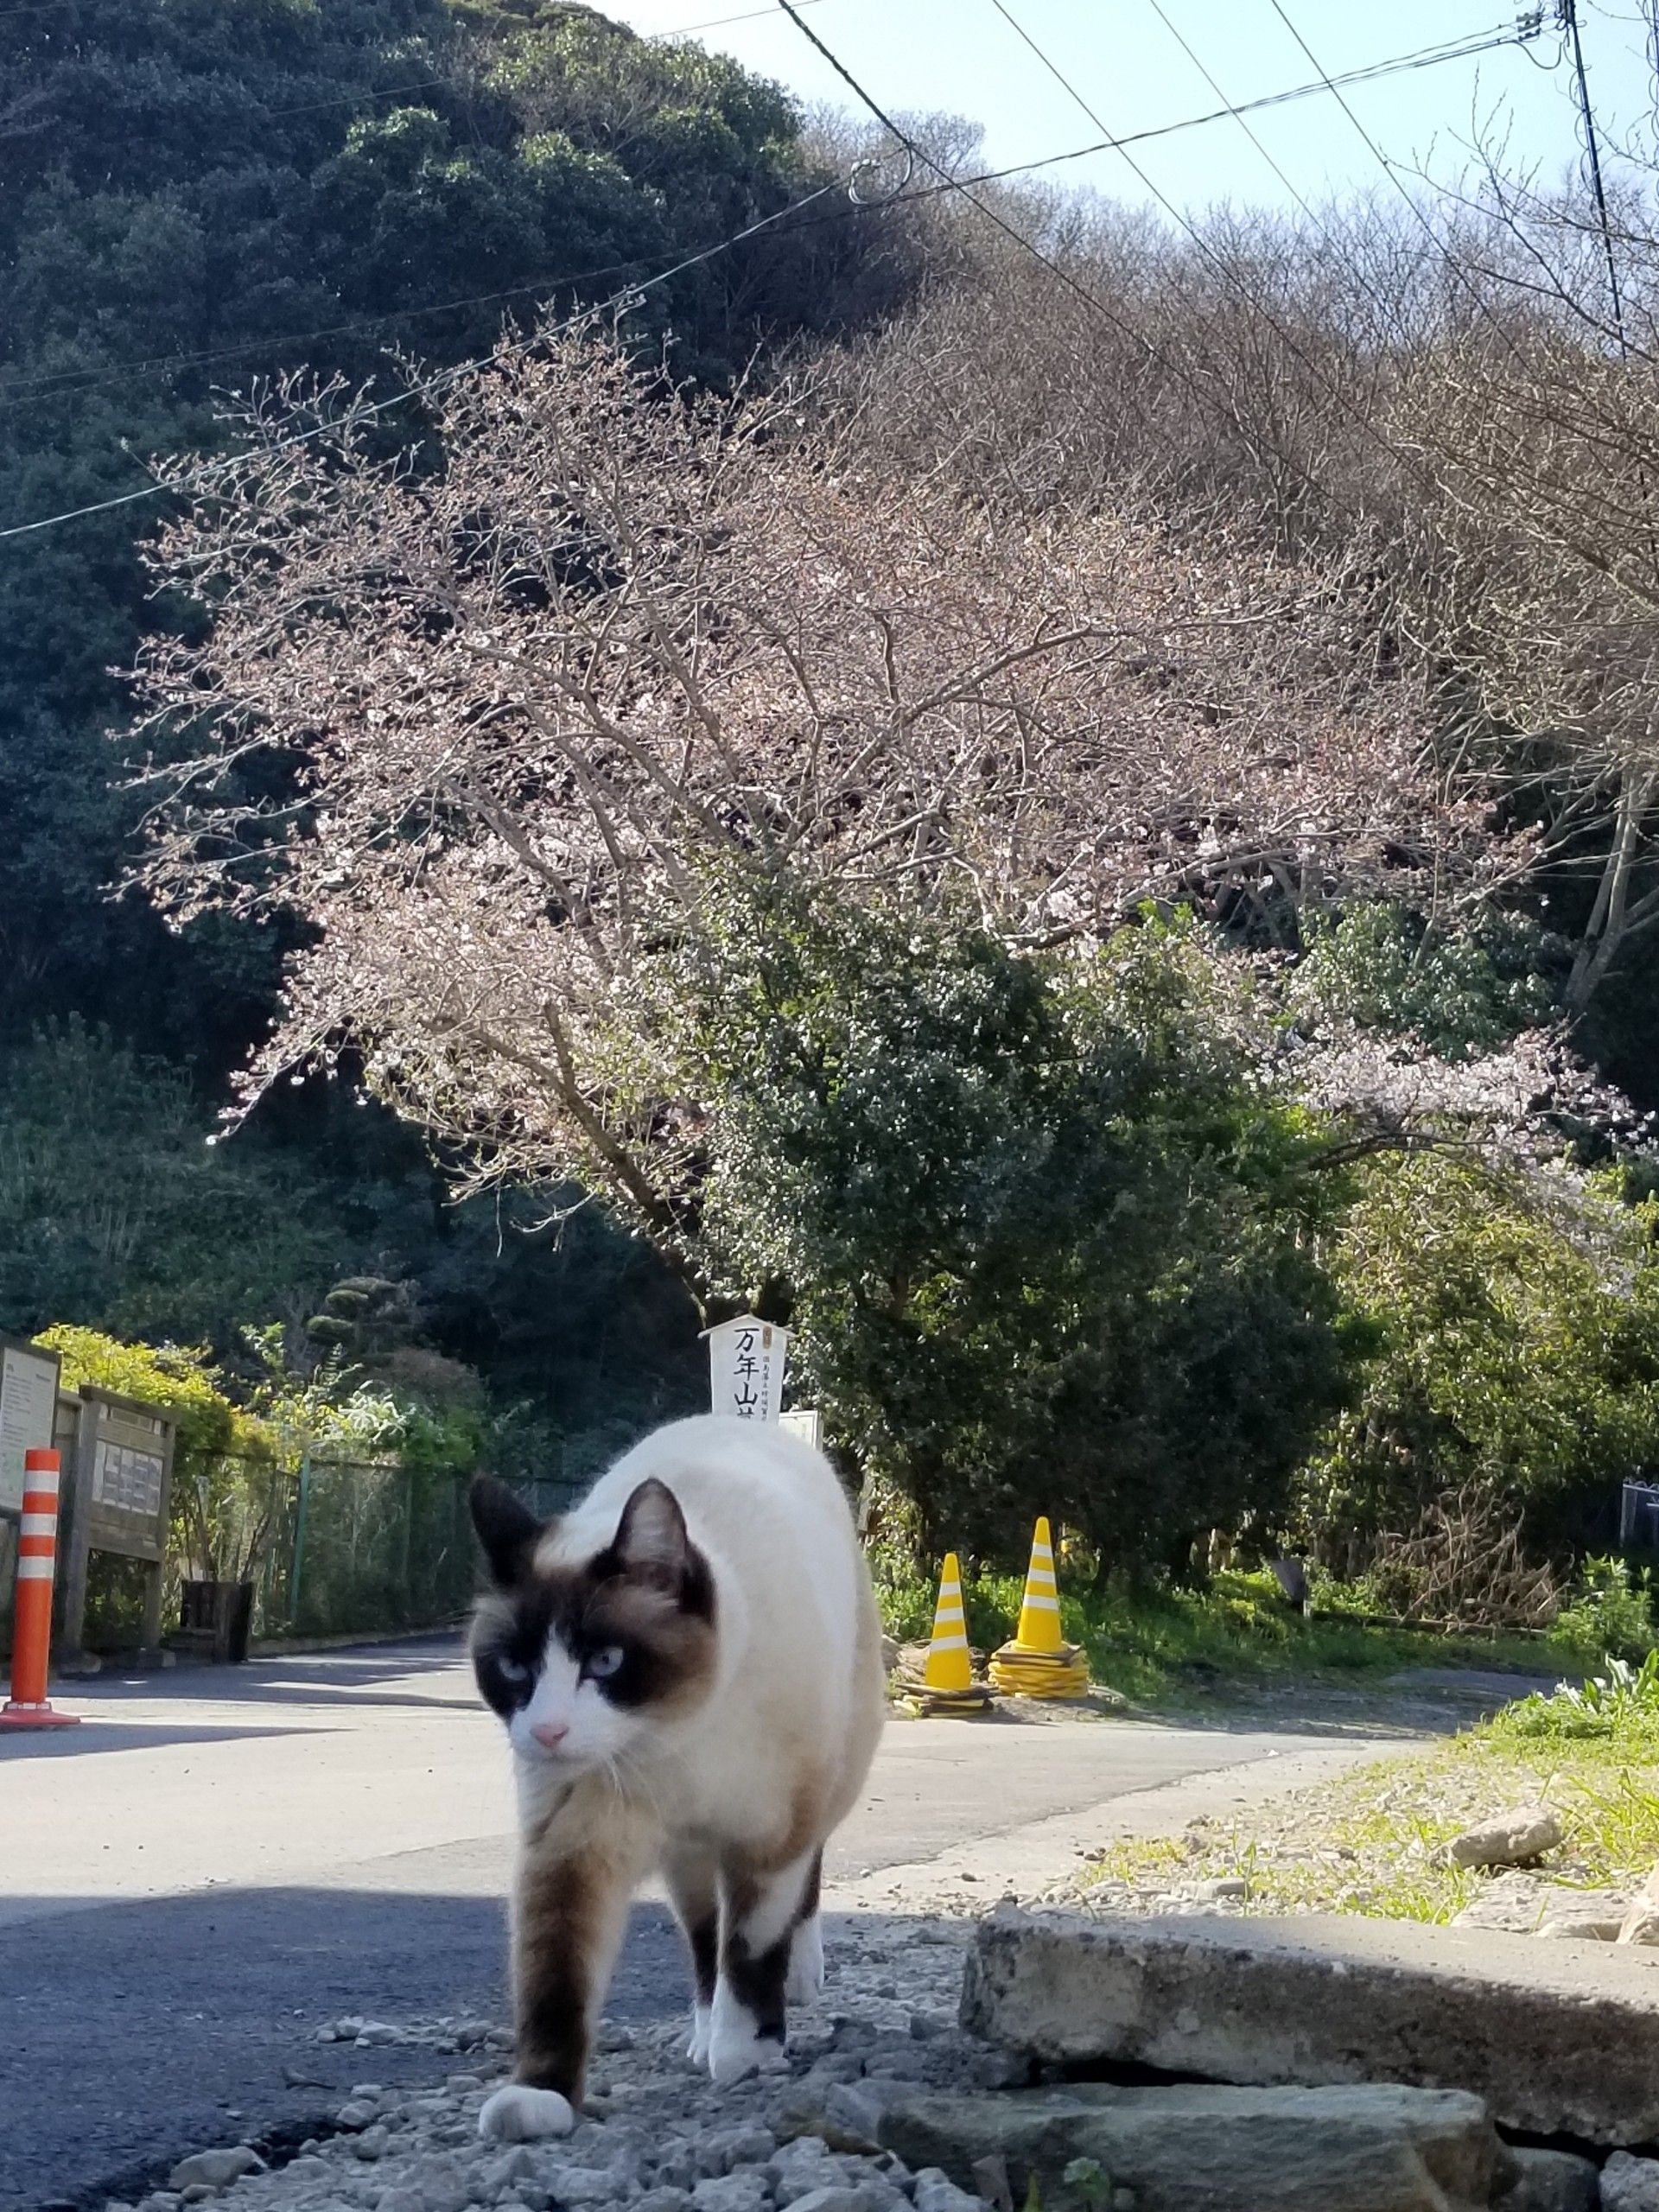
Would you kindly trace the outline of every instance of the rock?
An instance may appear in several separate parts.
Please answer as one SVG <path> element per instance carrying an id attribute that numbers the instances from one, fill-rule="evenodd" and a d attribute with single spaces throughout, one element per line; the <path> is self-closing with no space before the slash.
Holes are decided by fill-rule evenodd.
<path id="1" fill-rule="evenodd" d="M 487 2183 L 493 2190 L 539 2179 L 543 2170 L 541 2160 L 528 2145 L 519 2143 L 487 2167 Z"/>
<path id="2" fill-rule="evenodd" d="M 632 2212 L 691 2212 L 691 2198 L 689 2192 L 674 2188 L 658 2186 L 645 2191 L 632 2207 Z"/>
<path id="3" fill-rule="evenodd" d="M 1603 2212 L 1659 2212 L 1659 2161 L 1637 2158 L 1618 2151 L 1609 2160 L 1600 2173 L 1600 2203 Z"/>
<path id="4" fill-rule="evenodd" d="M 613 2168 L 570 2166 L 550 2171 L 545 2178 L 556 2203 L 572 2207 L 610 2205 L 626 2194 L 626 2183 Z"/>
<path id="5" fill-rule="evenodd" d="M 219 2193 L 216 2189 L 204 2183 L 195 2183 L 188 2185 L 180 2192 L 181 2204 L 191 2205 L 211 2200 Z M 63 2212 L 73 2212 L 73 2203 L 66 2204 Z M 49 2204 L 41 2208 L 41 2212 L 53 2212 Z M 54 2202 L 63 2203 L 61 2200 Z"/>
<path id="6" fill-rule="evenodd" d="M 334 2115 L 336 2126 L 344 2131 L 352 2132 L 365 2129 L 372 2124 L 376 2117 L 375 2106 L 370 2102 L 353 2100 L 342 2106 Z"/>
<path id="7" fill-rule="evenodd" d="M 1101 2176 L 1133 2190 L 1139 2212 L 1471 2212 L 1489 2204 L 1503 2152 L 1481 2101 L 1464 2094 L 1368 2084 L 1344 2088 L 1245 2089 L 1196 2084 L 1134 2088 L 1083 2084 L 975 2097 L 912 2090 L 843 2092 L 868 2135 L 917 2166 L 916 2212 L 970 2212 L 964 2189 L 991 2158 L 1001 2160 L 1014 2204 L 1027 2202 L 1033 2182 L 1044 2212 L 1084 2212 L 1098 2197 Z M 964 2192 L 945 2202 L 923 2183 L 929 2166 Z"/>
<path id="8" fill-rule="evenodd" d="M 264 2163 L 248 2145 L 207 2150 L 184 2158 L 173 2168 L 168 2177 L 168 2190 L 181 2192 L 194 2184 L 204 2184 L 212 2189 L 224 2188 L 247 2173 L 264 2171 Z"/>
<path id="9" fill-rule="evenodd" d="M 1132 2063 L 1185 2077 L 1242 2083 L 1329 2084 L 1371 2079 L 1471 2092 L 1486 2100 L 1498 2122 L 1531 2136 L 1569 2135 L 1610 2148 L 1659 2139 L 1659 1978 L 1642 1957 L 1610 1947 L 1538 1942 L 1531 1937 L 1354 1917 L 1080 1919 L 1003 1910 L 981 1924 L 962 1999 L 964 2026 L 1042 2063 Z"/>
<path id="10" fill-rule="evenodd" d="M 976 2194 L 995 2212 L 1014 2212 L 1011 2182 L 1006 2160 L 1000 2152 L 974 2160 L 971 2169 L 972 2187 Z"/>
<path id="11" fill-rule="evenodd" d="M 383 2125 L 375 2125 L 358 2134 L 352 2142 L 351 2150 L 358 2158 L 365 2162 L 378 2161 L 385 2155 L 389 2139 L 388 2129 Z"/>
<path id="12" fill-rule="evenodd" d="M 455 2073 L 446 2077 L 445 2088 L 451 2095 L 461 2095 L 482 2090 L 485 2086 L 482 2077 L 473 2073 Z"/>
<path id="13" fill-rule="evenodd" d="M 767 2202 L 766 2180 L 758 2168 L 749 2168 L 725 2176 L 699 2181 L 691 2192 L 694 2212 L 762 2212 Z"/>
<path id="14" fill-rule="evenodd" d="M 1214 1903 L 1245 1900 L 1249 1896 L 1249 1884 L 1246 1878 L 1240 1877 L 1226 1877 L 1205 1880 L 1196 1885 L 1193 1893 L 1196 1901 Z"/>
<path id="15" fill-rule="evenodd" d="M 658 2158 L 653 2176 L 654 2185 L 671 2189 L 689 2197 L 691 2188 L 702 2176 L 696 2158 L 690 2146 L 682 2143 Z"/>
<path id="16" fill-rule="evenodd" d="M 718 2129 L 707 2133 L 694 2148 L 700 2177 L 716 2178 L 726 2175 L 740 2165 L 760 2165 L 771 2159 L 779 2149 L 776 2136 L 760 2125 Z"/>
<path id="17" fill-rule="evenodd" d="M 415 2186 L 425 2212 L 462 2212 L 471 2200 L 468 2186 L 451 2164 L 423 2171 Z"/>
<path id="18" fill-rule="evenodd" d="M 371 2021 L 363 2023 L 359 2028 L 353 2042 L 359 2047 L 392 2046 L 404 2044 L 409 2040 L 405 2031 L 393 2024 Z"/>
<path id="19" fill-rule="evenodd" d="M 855 2185 L 852 2192 L 860 2212 L 910 2212 L 910 2201 L 894 2181 L 879 2172 L 870 2171 Z M 983 2212 L 976 2203 L 975 2212 Z"/>
<path id="20" fill-rule="evenodd" d="M 1519 1807 L 1493 1816 L 1457 1837 L 1449 1847 L 1448 1854 L 1454 1864 L 1465 1867 L 1515 1866 L 1529 1865 L 1560 1843 L 1564 1834 L 1560 1819 L 1551 1808 L 1539 1802 Z"/>
<path id="21" fill-rule="evenodd" d="M 807 2133 L 787 2144 L 769 2162 L 766 2170 L 778 2205 L 787 2208 L 806 2196 L 842 2182 L 845 2178 L 841 2163 L 831 2156 L 822 2137 Z"/>
<path id="22" fill-rule="evenodd" d="M 1515 2178 L 1507 2190 L 1494 2200 L 1495 2212 L 1596 2212 L 1598 2202 L 1598 2172 L 1592 2161 L 1571 2154 L 1546 2149 L 1511 2148 L 1508 2155 L 1516 2171 Z"/>
<path id="23" fill-rule="evenodd" d="M 796 2212 L 863 2212 L 863 2197 L 859 2190 L 843 2184 L 830 2184 L 817 2189 L 800 2196 L 786 2200 Z"/>
<path id="24" fill-rule="evenodd" d="M 981 2201 L 969 2190 L 960 2187 L 938 2168 L 925 2168 L 916 2174 L 913 2196 L 916 2212 L 982 2212 Z"/>

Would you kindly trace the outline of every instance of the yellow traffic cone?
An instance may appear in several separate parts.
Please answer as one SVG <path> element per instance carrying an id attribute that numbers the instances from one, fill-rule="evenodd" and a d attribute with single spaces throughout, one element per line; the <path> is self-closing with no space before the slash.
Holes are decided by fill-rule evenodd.
<path id="1" fill-rule="evenodd" d="M 946 1555 L 943 1568 L 930 1647 L 919 1684 L 912 1678 L 899 1701 L 919 1718 L 946 1714 L 969 1717 L 989 1710 L 993 1695 L 983 1683 L 975 1683 L 963 1611 L 959 1560 L 954 1553 Z"/>
<path id="2" fill-rule="evenodd" d="M 1040 1699 L 1063 1699 L 1085 1695 L 1090 1688 L 1087 1661 L 1080 1648 L 1065 1644 L 1062 1636 L 1051 1532 L 1046 1517 L 1037 1522 L 1016 1637 L 994 1654 L 988 1670 L 991 1683 L 1000 1691 Z"/>
<path id="3" fill-rule="evenodd" d="M 1063 1648 L 1050 1525 L 1046 1516 L 1037 1520 L 1015 1642 L 1027 1652 L 1057 1652 Z"/>
<path id="4" fill-rule="evenodd" d="M 924 1687 L 927 1691 L 958 1694 L 972 1688 L 972 1672 L 963 1604 L 959 1562 L 955 1553 L 947 1554 L 944 1564 L 931 1643 L 924 1674 Z"/>

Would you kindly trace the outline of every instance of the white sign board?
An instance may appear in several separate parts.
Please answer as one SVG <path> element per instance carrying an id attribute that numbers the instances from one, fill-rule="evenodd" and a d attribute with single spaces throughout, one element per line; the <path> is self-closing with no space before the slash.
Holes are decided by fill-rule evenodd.
<path id="1" fill-rule="evenodd" d="M 820 1410 L 816 1408 L 804 1408 L 783 1413 L 779 1417 L 781 1427 L 800 1437 L 817 1451 L 822 1448 L 822 1421 Z"/>
<path id="2" fill-rule="evenodd" d="M 60 1366 L 54 1356 L 10 1345 L 0 1351 L 0 1510 L 20 1511 L 24 1491 L 24 1456 L 29 1450 L 52 1446 Z"/>
<path id="3" fill-rule="evenodd" d="M 92 1488 L 92 1501 L 104 1506 L 152 1519 L 160 1515 L 165 1467 L 163 1456 L 100 1439 L 96 1446 Z"/>
<path id="4" fill-rule="evenodd" d="M 765 1422 L 776 1422 L 779 1417 L 789 1331 L 752 1316 L 741 1316 L 705 1331 L 710 1354 L 712 1408 L 715 1412 Z"/>

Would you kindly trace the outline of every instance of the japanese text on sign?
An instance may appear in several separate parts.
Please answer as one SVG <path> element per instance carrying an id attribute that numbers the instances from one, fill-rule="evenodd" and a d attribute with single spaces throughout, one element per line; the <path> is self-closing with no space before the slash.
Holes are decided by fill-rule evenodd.
<path id="1" fill-rule="evenodd" d="M 710 1355 L 712 1405 L 714 1411 L 760 1422 L 776 1422 L 779 1416 L 786 1356 L 788 1331 L 753 1316 L 741 1316 L 707 1331 Z"/>
<path id="2" fill-rule="evenodd" d="M 54 1357 L 10 1344 L 0 1351 L 0 1510 L 20 1510 L 24 1490 L 24 1454 L 29 1449 L 52 1446 L 58 1382 L 58 1363 Z"/>

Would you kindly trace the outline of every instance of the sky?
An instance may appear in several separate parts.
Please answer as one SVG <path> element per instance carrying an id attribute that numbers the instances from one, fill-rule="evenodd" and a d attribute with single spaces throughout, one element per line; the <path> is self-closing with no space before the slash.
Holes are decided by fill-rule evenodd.
<path id="1" fill-rule="evenodd" d="M 1352 0 L 1001 0 L 1105 126 L 1103 133 L 991 0 L 804 0 L 804 17 L 887 113 L 960 115 L 983 127 L 986 167 L 1003 166 L 1201 114 L 1223 104 L 1168 25 L 1191 45 L 1229 103 L 1243 101 L 1425 48 L 1513 29 L 1517 17 L 1493 0 L 1394 0 L 1385 7 L 1355 6 Z M 1363 132 L 1328 92 L 1250 117 L 1251 128 L 1300 195 L 1314 201 L 1360 191 L 1394 195 L 1365 132 L 1420 194 L 1414 170 L 1452 184 L 1468 171 L 1474 142 L 1505 147 L 1505 168 L 1535 169 L 1541 183 L 1557 184 L 1580 159 L 1570 72 L 1551 0 L 1541 34 L 1530 42 L 1412 71 L 1344 93 Z M 675 35 L 734 16 L 692 35 L 814 105 L 855 107 L 854 97 L 782 11 L 757 0 L 601 0 L 605 10 L 647 35 Z M 1292 207 L 1293 194 L 1236 121 L 1223 119 L 1133 149 L 1155 188 L 1189 213 L 1220 203 Z M 1653 150 L 1656 89 L 1642 0 L 1580 0 L 1582 38 L 1598 123 L 1608 134 L 1615 176 L 1622 146 Z M 1105 152 L 1047 174 L 1132 204 L 1152 204 L 1150 194 L 1120 153 Z M 1318 66 L 1300 49 L 1285 16 L 1306 41 Z"/>

